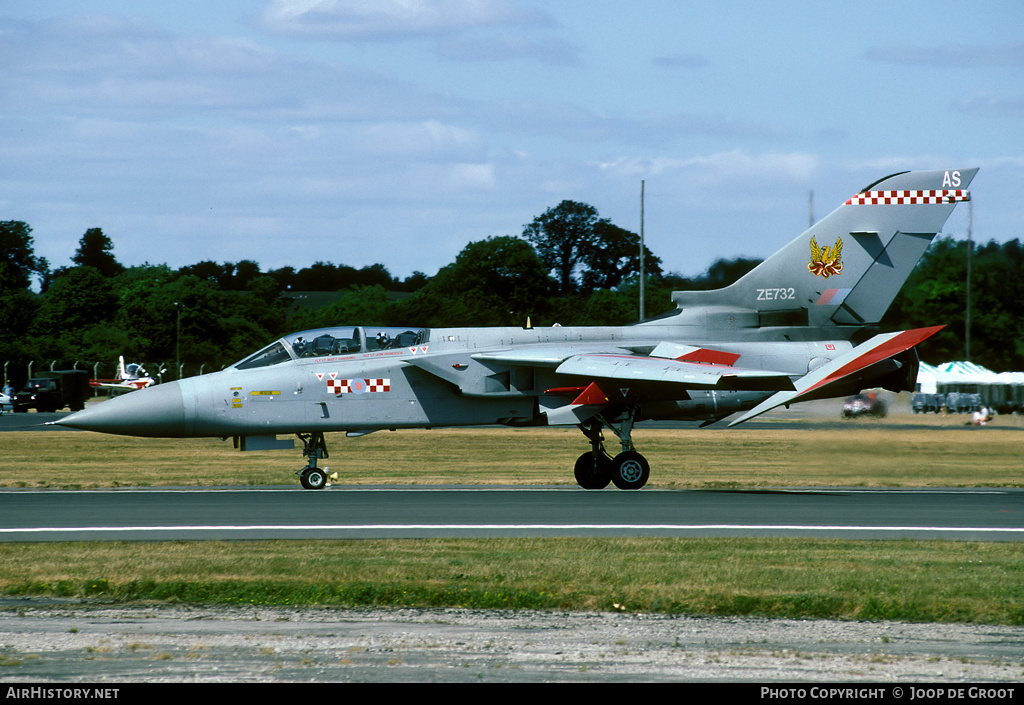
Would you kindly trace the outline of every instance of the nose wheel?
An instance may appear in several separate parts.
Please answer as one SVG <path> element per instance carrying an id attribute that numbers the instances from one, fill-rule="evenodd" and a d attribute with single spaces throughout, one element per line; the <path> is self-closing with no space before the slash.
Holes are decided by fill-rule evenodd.
<path id="1" fill-rule="evenodd" d="M 322 489 L 327 485 L 328 477 L 324 470 L 316 467 L 307 467 L 300 471 L 300 483 L 304 489 Z"/>
<path id="2" fill-rule="evenodd" d="M 329 468 L 318 468 L 318 459 L 326 459 L 328 455 L 326 444 L 323 433 L 318 432 L 307 434 L 296 434 L 303 443 L 303 455 L 308 458 L 308 465 L 297 472 L 302 488 L 316 490 L 325 488 L 331 479 L 337 479 L 337 473 L 329 473 Z"/>

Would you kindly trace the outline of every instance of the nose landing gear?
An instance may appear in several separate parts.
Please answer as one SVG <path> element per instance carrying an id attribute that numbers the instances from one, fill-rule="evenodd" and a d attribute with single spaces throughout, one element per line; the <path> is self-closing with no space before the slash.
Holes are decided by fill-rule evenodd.
<path id="1" fill-rule="evenodd" d="M 328 468 L 318 468 L 318 459 L 324 459 L 329 458 L 323 432 L 316 432 L 308 434 L 296 434 L 303 443 L 302 454 L 308 458 L 308 465 L 297 472 L 299 476 L 301 486 L 305 489 L 322 489 L 328 485 L 331 479 L 337 480 L 337 473 L 330 473 Z"/>

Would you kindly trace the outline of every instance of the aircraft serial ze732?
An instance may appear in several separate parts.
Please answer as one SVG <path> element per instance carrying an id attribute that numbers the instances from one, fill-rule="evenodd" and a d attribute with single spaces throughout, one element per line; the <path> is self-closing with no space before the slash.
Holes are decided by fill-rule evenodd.
<path id="1" fill-rule="evenodd" d="M 484 425 L 531 426 L 578 425 L 591 446 L 575 463 L 575 478 L 581 487 L 638 489 L 649 480 L 649 463 L 632 445 L 633 424 L 646 419 L 681 419 L 711 423 L 738 412 L 732 426 L 783 404 L 848 395 L 870 388 L 913 391 L 919 364 L 915 346 L 942 327 L 871 335 L 913 268 L 959 202 L 969 200 L 967 188 L 978 169 L 901 172 L 871 184 L 732 285 L 718 290 L 674 292 L 677 309 L 656 319 L 624 327 L 444 328 L 339 326 L 289 335 L 222 371 L 154 386 L 77 411 L 57 423 L 65 426 L 117 434 L 154 437 L 232 436 L 241 451 L 289 447 L 294 441 L 277 439 L 277 434 L 297 434 L 309 463 L 298 472 L 303 488 L 323 489 L 334 476 L 317 462 L 328 457 L 324 432 L 346 432 L 353 437 L 378 430 Z M 622 450 L 613 457 L 604 449 L 603 429 L 617 435 Z"/>

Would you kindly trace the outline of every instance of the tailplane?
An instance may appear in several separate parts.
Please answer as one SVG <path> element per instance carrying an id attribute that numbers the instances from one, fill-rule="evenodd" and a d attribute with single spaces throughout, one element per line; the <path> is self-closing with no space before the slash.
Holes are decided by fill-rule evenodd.
<path id="1" fill-rule="evenodd" d="M 969 200 L 967 187 L 979 169 L 908 172 L 892 175 L 870 185 L 729 287 L 712 291 L 685 291 L 672 294 L 680 314 L 697 313 L 708 328 L 848 328 L 848 334 L 878 324 L 922 255 L 958 203 Z"/>

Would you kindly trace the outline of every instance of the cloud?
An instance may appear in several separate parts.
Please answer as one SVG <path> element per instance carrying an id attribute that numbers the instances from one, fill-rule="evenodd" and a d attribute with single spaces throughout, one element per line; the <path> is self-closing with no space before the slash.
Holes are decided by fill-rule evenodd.
<path id="1" fill-rule="evenodd" d="M 225 118 L 245 121 L 307 123 L 362 120 L 402 121 L 431 119 L 444 121 L 460 110 L 458 101 L 383 75 L 370 68 L 350 67 L 288 55 L 247 38 L 203 35 L 177 36 L 141 21 L 102 16 L 77 16 L 31 24 L 27 23 L 6 27 L 0 47 L 0 103 L 18 107 L 18 115 L 59 115 L 69 119 L 98 117 L 125 122 L 141 121 L 207 125 Z"/>
<path id="2" fill-rule="evenodd" d="M 685 158 L 674 158 L 662 157 L 651 159 L 625 158 L 599 164 L 602 170 L 638 176 L 646 174 L 656 176 L 674 172 L 685 172 L 691 174 L 694 179 L 703 182 L 742 179 L 781 178 L 798 181 L 810 178 L 819 166 L 818 158 L 812 154 L 796 152 L 792 153 L 778 153 L 774 152 L 751 154 L 741 150 L 733 150 L 722 152 Z"/>
<path id="3" fill-rule="evenodd" d="M 974 68 L 1003 66 L 1007 67 L 1024 65 L 1024 41 L 998 46 L 987 46 L 956 44 L 948 44 L 936 47 L 925 47 L 910 45 L 891 44 L 879 46 L 870 49 L 865 53 L 869 59 L 889 63 L 947 68 L 958 67 Z"/>
<path id="4" fill-rule="evenodd" d="M 476 28 L 542 25 L 549 26 L 554 24 L 552 17 L 542 10 L 520 6 L 505 0 L 362 0 L 274 0 L 259 19 L 262 26 L 277 33 L 335 40 L 357 40 L 376 41 L 417 36 L 437 36 Z"/>
<path id="5" fill-rule="evenodd" d="M 579 47 L 557 38 L 530 39 L 519 35 L 507 35 L 496 37 L 459 37 L 440 42 L 436 51 L 439 57 L 452 60 L 478 62 L 531 59 L 546 65 L 577 65 L 581 64 Z"/>
<path id="6" fill-rule="evenodd" d="M 685 137 L 701 136 L 715 138 L 777 140 L 784 136 L 782 131 L 772 125 L 742 120 L 734 120 L 712 115 L 682 113 L 638 116 L 597 111 L 568 101 L 548 101 L 524 99 L 517 101 L 505 101 L 486 108 L 488 121 L 496 129 L 523 134 L 548 135 L 575 142 L 594 142 L 609 141 L 663 146 Z"/>
<path id="7" fill-rule="evenodd" d="M 988 116 L 1018 118 L 1024 117 L 1024 95 L 1019 94 L 1013 95 L 999 94 L 984 90 L 978 90 L 956 98 L 954 104 L 955 108 L 963 112 Z"/>

